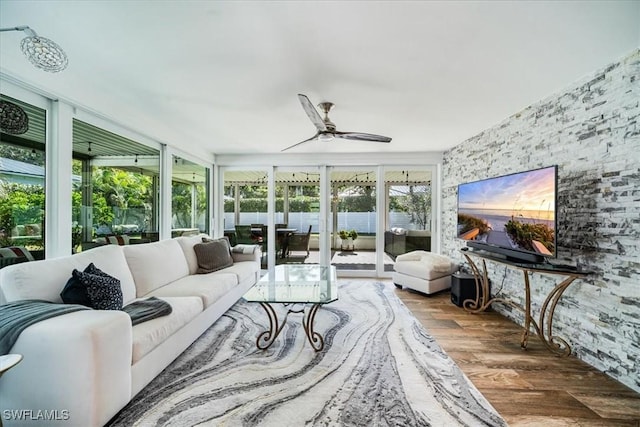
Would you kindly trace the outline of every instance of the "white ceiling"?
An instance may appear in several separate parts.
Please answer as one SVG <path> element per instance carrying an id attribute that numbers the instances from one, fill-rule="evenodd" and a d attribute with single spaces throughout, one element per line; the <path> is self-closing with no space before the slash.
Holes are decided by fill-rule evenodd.
<path id="1" fill-rule="evenodd" d="M 628 53 L 640 45 L 640 1 L 553 1 L 517 2 L 497 1 L 431 2 L 407 1 L 262 1 L 29 1 L 1 0 L 0 5 L 0 27 L 26 25 L 62 46 L 70 57 L 68 69 L 55 75 L 33 68 L 19 50 L 22 32 L 0 32 L 0 72 L 90 109 L 157 140 L 190 151 L 225 154 L 238 153 L 278 153 L 282 149 L 312 136 L 316 131 L 298 102 L 297 93 L 305 93 L 314 104 L 327 100 L 336 104 L 330 116 L 339 130 L 375 133 L 393 137 L 391 144 L 335 140 L 329 143 L 311 142 L 292 150 L 299 153 L 444 151 Z"/>

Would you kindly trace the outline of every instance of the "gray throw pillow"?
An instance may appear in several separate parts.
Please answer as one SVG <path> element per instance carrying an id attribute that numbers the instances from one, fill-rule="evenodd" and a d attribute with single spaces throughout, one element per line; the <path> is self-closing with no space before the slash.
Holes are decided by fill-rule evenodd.
<path id="1" fill-rule="evenodd" d="M 233 260 L 231 256 L 228 238 L 224 237 L 219 239 L 209 239 L 205 242 L 194 245 L 194 249 L 198 263 L 197 274 L 204 274 L 216 271 L 233 265 Z"/>

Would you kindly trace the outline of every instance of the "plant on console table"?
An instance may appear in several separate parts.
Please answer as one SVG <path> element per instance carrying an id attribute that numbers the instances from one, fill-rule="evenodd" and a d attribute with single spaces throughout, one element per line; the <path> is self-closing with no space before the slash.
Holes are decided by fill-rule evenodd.
<path id="1" fill-rule="evenodd" d="M 355 245 L 354 241 L 357 239 L 358 235 L 357 231 L 354 229 L 350 230 L 341 230 L 337 233 L 341 239 L 341 251 L 351 251 L 355 250 Z"/>

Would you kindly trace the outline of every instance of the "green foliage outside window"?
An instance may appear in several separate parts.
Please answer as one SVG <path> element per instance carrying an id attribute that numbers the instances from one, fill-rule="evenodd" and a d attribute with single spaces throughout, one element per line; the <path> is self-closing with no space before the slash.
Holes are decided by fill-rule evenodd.
<path id="1" fill-rule="evenodd" d="M 186 183 L 172 182 L 172 203 L 173 227 L 178 228 L 192 227 L 191 219 L 192 215 L 192 184 Z M 196 202 L 197 216 L 201 215 L 206 213 L 207 206 L 206 193 L 206 185 L 202 184 L 195 185 L 196 197 Z"/>
<path id="2" fill-rule="evenodd" d="M 93 191 L 93 203 L 94 225 L 129 224 L 136 224 L 142 226 L 151 220 L 152 209 L 152 178 L 141 174 L 113 168 L 95 168 L 92 175 Z"/>
<path id="3" fill-rule="evenodd" d="M 410 215 L 410 222 L 417 225 L 418 229 L 426 230 L 430 223 L 431 211 L 431 192 L 422 185 L 417 186 L 423 191 L 416 191 L 416 185 L 410 185 L 408 186 L 399 186 L 395 187 L 395 193 L 402 193 L 404 194 L 393 195 L 389 197 L 389 210 L 396 212 L 404 212 Z"/>
<path id="4" fill-rule="evenodd" d="M 17 237 L 16 228 L 25 229 L 24 234 L 23 244 L 32 248 L 43 248 L 44 205 L 45 197 L 43 186 L 38 185 L 34 185 L 11 183 L 0 181 L 0 244 L 3 246 L 9 246 L 13 244 L 12 236 Z M 30 240 L 29 236 L 34 236 Z"/>

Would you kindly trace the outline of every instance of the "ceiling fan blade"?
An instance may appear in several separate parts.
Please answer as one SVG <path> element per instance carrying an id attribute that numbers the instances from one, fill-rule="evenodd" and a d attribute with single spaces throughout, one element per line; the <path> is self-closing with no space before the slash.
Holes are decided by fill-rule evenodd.
<path id="1" fill-rule="evenodd" d="M 285 148 L 280 151 L 283 152 L 302 144 L 313 140 L 318 138 L 320 132 L 318 132 L 312 137 Z"/>
<path id="2" fill-rule="evenodd" d="M 310 119 L 319 131 L 327 131 L 326 126 L 323 120 L 317 110 L 309 100 L 307 96 L 302 94 L 298 94 L 298 97 L 303 108 L 306 113 Z"/>
<path id="3" fill-rule="evenodd" d="M 384 136 L 372 134 L 355 132 L 339 132 L 338 131 L 334 132 L 334 137 L 344 139 L 364 141 L 377 142 L 387 143 L 391 142 L 392 138 Z"/>

